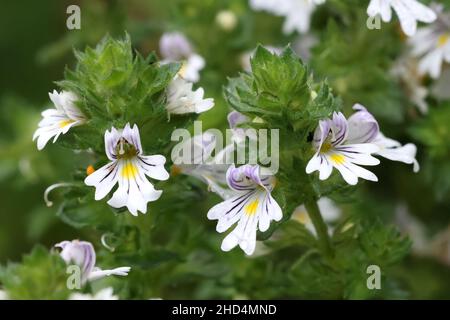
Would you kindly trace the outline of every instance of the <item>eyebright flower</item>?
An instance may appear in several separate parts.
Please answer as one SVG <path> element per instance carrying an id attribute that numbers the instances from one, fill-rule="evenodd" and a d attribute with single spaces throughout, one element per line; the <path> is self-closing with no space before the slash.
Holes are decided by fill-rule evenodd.
<path id="1" fill-rule="evenodd" d="M 403 32 L 408 36 L 413 36 L 416 32 L 418 21 L 426 23 L 430 23 L 436 20 L 436 15 L 433 10 L 422 4 L 416 0 L 371 0 L 368 7 L 367 13 L 371 18 L 381 14 L 381 19 L 385 22 L 389 22 L 392 17 L 391 7 L 396 13 L 400 21 Z"/>
<path id="2" fill-rule="evenodd" d="M 74 293 L 70 295 L 69 300 L 119 300 L 118 296 L 114 295 L 113 292 L 113 288 L 109 287 L 100 290 L 94 294 L 90 294 Z"/>
<path id="3" fill-rule="evenodd" d="M 133 215 L 137 216 L 138 212 L 147 213 L 147 202 L 156 200 L 161 196 L 162 191 L 156 190 L 151 183 L 147 180 L 146 176 L 159 180 L 167 180 L 169 175 L 164 166 L 166 160 L 164 156 L 160 155 L 145 156 L 142 149 L 138 127 L 135 124 L 132 129 L 128 123 L 123 130 L 118 130 L 112 126 L 111 131 L 105 131 L 105 151 L 108 158 L 111 162 L 100 168 L 85 178 L 85 185 L 96 187 L 95 196 L 95 200 L 102 200 L 118 182 L 119 186 L 107 204 L 115 208 L 126 206 Z"/>
<path id="4" fill-rule="evenodd" d="M 264 10 L 279 16 L 284 16 L 286 19 L 283 26 L 283 31 L 286 35 L 296 31 L 301 33 L 305 33 L 309 31 L 311 17 L 317 5 L 324 3 L 326 0 L 250 0 L 250 6 L 255 10 Z"/>
<path id="5" fill-rule="evenodd" d="M 426 99 L 429 93 L 427 87 L 423 85 L 423 76 L 419 74 L 418 65 L 418 61 L 414 58 L 404 56 L 398 59 L 391 70 L 391 74 L 397 78 L 400 82 L 407 96 L 412 103 L 418 108 L 421 113 L 426 114 L 428 111 L 428 105 Z M 417 34 L 421 31 L 419 30 Z"/>
<path id="6" fill-rule="evenodd" d="M 371 172 L 358 165 L 377 165 L 380 161 L 370 155 L 376 152 L 380 149 L 373 144 L 360 142 L 352 143 L 348 138 L 368 139 L 376 136 L 378 132 L 378 124 L 374 125 L 367 131 L 361 131 L 356 123 L 350 132 L 349 124 L 343 114 L 334 112 L 332 119 L 321 120 L 314 134 L 313 143 L 316 153 L 308 163 L 305 171 L 309 174 L 315 171 L 319 171 L 319 180 L 325 180 L 331 175 L 333 167 L 337 169 L 348 184 L 355 185 L 358 181 L 358 177 L 368 180 L 374 181 L 378 181 L 377 177 Z"/>
<path id="7" fill-rule="evenodd" d="M 57 140 L 60 135 L 67 133 L 70 128 L 83 124 L 86 120 L 85 117 L 75 104 L 77 98 L 75 94 L 71 92 L 65 91 L 58 93 L 55 89 L 53 93 L 49 93 L 50 98 L 56 108 L 52 109 L 48 109 L 42 112 L 43 118 L 38 125 L 39 128 L 36 130 L 33 136 L 33 141 L 37 139 L 37 144 L 38 150 L 42 150 L 50 139 L 53 138 L 53 143 Z"/>
<path id="8" fill-rule="evenodd" d="M 429 74 L 432 78 L 436 79 L 440 77 L 443 62 L 450 62 L 450 15 L 442 13 L 443 9 L 442 6 L 435 7 L 438 14 L 438 19 L 433 25 L 422 28 L 420 28 L 415 36 L 409 40 L 413 48 L 412 51 L 412 55 L 416 57 L 420 57 L 418 68 L 418 72 L 422 75 Z"/>
<path id="9" fill-rule="evenodd" d="M 210 110 L 214 105 L 214 100 L 211 98 L 203 99 L 204 93 L 203 88 L 199 88 L 194 91 L 192 89 L 193 84 L 187 81 L 180 77 L 176 77 L 170 84 L 168 88 L 168 93 L 166 109 L 171 114 L 201 113 Z"/>
<path id="10" fill-rule="evenodd" d="M 198 82 L 200 78 L 199 72 L 205 67 L 205 60 L 199 55 L 194 52 L 191 45 L 186 37 L 182 34 L 178 32 L 174 32 L 172 33 L 164 33 L 160 40 L 160 51 L 163 58 L 162 64 L 163 63 L 182 61 L 182 66 L 178 74 L 186 80 L 192 82 Z"/>
<path id="11" fill-rule="evenodd" d="M 224 30 L 227 31 L 232 31 L 236 26 L 238 22 L 236 15 L 233 11 L 229 10 L 222 10 L 217 13 L 215 20 L 219 27 Z"/>
<path id="12" fill-rule="evenodd" d="M 252 120 L 250 118 L 236 111 L 233 111 L 228 114 L 227 118 L 229 126 L 232 131 L 232 137 L 233 141 L 237 144 L 243 143 L 247 137 L 256 141 L 257 137 L 252 131 L 248 131 L 244 128 L 240 128 L 239 126 L 246 123 L 248 123 Z"/>
<path id="13" fill-rule="evenodd" d="M 102 270 L 99 268 L 95 267 L 96 259 L 96 254 L 92 244 L 85 241 L 74 240 L 72 241 L 62 241 L 54 246 L 63 250 L 60 253 L 61 258 L 68 264 L 73 264 L 78 265 L 81 269 L 81 283 L 84 284 L 88 281 L 93 281 L 104 277 L 113 275 L 122 276 L 127 276 L 131 268 L 129 267 L 121 267 L 110 270 Z"/>
<path id="14" fill-rule="evenodd" d="M 232 226 L 237 223 L 236 227 L 224 238 L 221 247 L 222 251 L 229 251 L 238 245 L 247 255 L 251 255 L 255 251 L 257 229 L 263 232 L 268 230 L 271 220 L 280 221 L 282 217 L 282 210 L 278 204 L 270 194 L 275 185 L 275 178 L 269 174 L 261 174 L 261 168 L 257 165 L 244 165 L 237 168 L 233 165 L 228 169 L 226 177 L 229 188 L 235 192 L 234 196 L 216 205 L 210 209 L 207 215 L 208 219 L 213 220 L 218 220 L 216 230 L 220 233 L 224 232 Z"/>
<path id="15" fill-rule="evenodd" d="M 380 149 L 374 153 L 389 160 L 402 162 L 408 164 L 413 164 L 413 172 L 419 172 L 419 164 L 415 158 L 417 150 L 416 146 L 411 143 L 402 146 L 400 142 L 386 137 L 379 131 L 379 127 L 377 122 L 373 115 L 369 113 L 365 107 L 359 104 L 354 104 L 353 109 L 357 111 L 348 119 L 349 135 L 347 139 L 350 143 L 370 143 L 375 145 Z"/>
<path id="16" fill-rule="evenodd" d="M 203 134 L 195 136 L 183 143 L 180 147 L 180 151 L 182 150 L 183 155 L 174 148 L 172 152 L 172 160 L 174 164 L 171 171 L 175 174 L 185 174 L 194 177 L 207 183 L 209 190 L 216 193 L 220 196 L 225 199 L 230 196 L 230 192 L 226 187 L 226 172 L 230 165 L 225 163 L 226 153 L 230 149 L 226 147 L 214 156 L 211 156 L 216 146 L 216 140 L 214 135 L 208 132 L 204 132 Z M 184 152 L 189 152 L 188 157 Z"/>

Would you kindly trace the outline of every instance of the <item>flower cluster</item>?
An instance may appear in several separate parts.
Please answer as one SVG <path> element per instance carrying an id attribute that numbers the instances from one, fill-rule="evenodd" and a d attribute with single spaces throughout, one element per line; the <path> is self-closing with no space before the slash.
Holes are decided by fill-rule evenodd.
<path id="1" fill-rule="evenodd" d="M 374 117 L 361 105 L 358 104 L 353 107 L 356 112 L 348 119 L 341 113 L 334 113 L 332 119 L 321 120 L 314 134 L 313 142 L 313 146 L 316 152 L 306 167 L 306 172 L 311 173 L 315 171 L 319 171 L 319 179 L 324 180 L 330 177 L 333 167 L 337 169 L 347 183 L 353 185 L 357 184 L 359 178 L 374 181 L 378 181 L 377 177 L 371 172 L 361 167 L 361 165 L 372 166 L 377 165 L 381 162 L 371 155 L 378 155 L 390 160 L 403 162 L 409 164 L 413 164 L 415 173 L 419 170 L 419 165 L 415 157 L 417 149 L 414 144 L 408 144 L 403 146 L 397 141 L 387 138 L 380 132 L 378 123 Z"/>

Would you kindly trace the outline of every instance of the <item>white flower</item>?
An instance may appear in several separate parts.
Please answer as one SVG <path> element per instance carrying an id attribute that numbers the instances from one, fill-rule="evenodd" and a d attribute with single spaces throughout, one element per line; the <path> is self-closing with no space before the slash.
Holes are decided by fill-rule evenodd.
<path id="1" fill-rule="evenodd" d="M 229 251 L 238 245 L 247 255 L 251 255 L 255 251 L 257 229 L 263 232 L 268 230 L 271 220 L 279 221 L 282 217 L 282 211 L 278 204 L 270 194 L 275 184 L 275 179 L 272 175 L 261 174 L 259 165 L 244 165 L 237 168 L 233 165 L 227 170 L 227 182 L 229 187 L 235 192 L 234 196 L 216 205 L 210 209 L 207 215 L 208 219 L 213 220 L 218 220 L 216 230 L 220 233 L 224 232 L 232 226 L 237 223 L 237 225 L 224 239 L 221 246 L 222 251 Z"/>
<path id="2" fill-rule="evenodd" d="M 389 22 L 392 17 L 391 7 L 395 11 L 400 21 L 402 29 L 406 35 L 411 36 L 416 33 L 417 26 L 417 22 L 431 23 L 436 19 L 436 15 L 433 10 L 422 4 L 416 0 L 371 0 L 366 13 L 371 17 L 379 15 L 384 22 Z"/>
<path id="3" fill-rule="evenodd" d="M 113 292 L 113 288 L 109 287 L 100 290 L 94 294 L 88 294 L 74 293 L 69 296 L 69 300 L 119 300 L 118 296 L 114 295 Z"/>
<path id="4" fill-rule="evenodd" d="M 450 15 L 442 13 L 442 6 L 437 6 L 435 10 L 439 13 L 438 19 L 433 25 L 419 29 L 416 35 L 409 41 L 412 46 L 412 55 L 416 57 L 420 57 L 418 68 L 418 72 L 423 75 L 428 73 L 432 78 L 436 79 L 440 77 L 443 62 L 450 62 Z"/>
<path id="5" fill-rule="evenodd" d="M 162 63 L 166 63 L 178 61 L 182 61 L 182 66 L 178 74 L 189 82 L 199 82 L 200 76 L 199 72 L 204 68 L 205 64 L 204 58 L 194 52 L 191 45 L 185 36 L 177 31 L 172 33 L 164 33 L 160 40 L 160 51 L 163 59 Z"/>
<path id="6" fill-rule="evenodd" d="M 201 113 L 210 110 L 214 105 L 214 100 L 211 98 L 203 99 L 204 93 L 203 88 L 199 88 L 194 91 L 192 89 L 193 84 L 187 81 L 180 77 L 176 77 L 170 84 L 168 88 L 166 110 L 171 114 Z"/>
<path id="7" fill-rule="evenodd" d="M 178 72 L 178 76 L 179 75 L 186 80 L 194 83 L 199 81 L 200 79 L 200 73 L 199 73 L 205 66 L 205 61 L 202 56 L 201 56 L 197 54 L 193 54 L 186 58 L 187 59 L 183 61 L 181 68 Z"/>
<path id="8" fill-rule="evenodd" d="M 274 14 L 274 15 L 285 16 L 285 21 L 283 27 L 283 31 L 285 34 L 289 34 L 295 31 L 302 33 L 308 32 L 310 27 L 310 22 L 312 14 L 316 8 L 316 6 L 325 2 L 325 0 L 250 0 L 250 6 L 255 10 L 264 10 Z"/>
<path id="9" fill-rule="evenodd" d="M 172 32 L 170 33 L 164 33 L 160 39 L 159 45 L 161 54 L 163 58 L 168 59 L 174 61 L 181 60 L 189 56 L 194 52 L 191 45 L 187 38 L 181 33 L 177 32 Z"/>
<path id="10" fill-rule="evenodd" d="M 424 86 L 422 84 L 423 77 L 419 73 L 417 60 L 413 58 L 402 57 L 398 60 L 397 60 L 394 66 L 391 70 L 391 74 L 398 78 L 404 88 L 405 92 L 412 103 L 425 115 L 428 111 L 428 105 L 426 101 L 426 97 L 428 96 L 428 89 Z"/>
<path id="11" fill-rule="evenodd" d="M 78 265 L 81 269 L 81 283 L 84 284 L 88 281 L 93 281 L 104 277 L 113 275 L 122 276 L 127 276 L 131 268 L 129 267 L 121 267 L 110 270 L 102 270 L 99 268 L 95 267 L 96 259 L 96 253 L 91 243 L 84 241 L 74 240 L 72 241 L 63 241 L 55 245 L 55 247 L 61 248 L 60 257 L 68 264 L 73 264 Z"/>
<path id="12" fill-rule="evenodd" d="M 172 167 L 172 174 L 185 174 L 196 178 L 205 182 L 208 186 L 209 190 L 216 193 L 220 196 L 225 199 L 230 197 L 231 193 L 226 187 L 226 172 L 230 165 L 226 163 L 226 153 L 230 151 L 230 147 L 226 147 L 214 156 L 212 154 L 216 146 L 216 137 L 212 134 L 208 132 L 204 132 L 203 134 L 195 136 L 183 143 L 177 151 L 175 147 L 172 151 L 172 160 L 174 164 Z"/>
<path id="13" fill-rule="evenodd" d="M 368 112 L 364 106 L 357 104 L 352 108 L 357 111 L 348 119 L 349 127 L 349 134 L 348 141 L 351 143 L 370 143 L 375 145 L 380 149 L 374 153 L 389 160 L 402 162 L 408 164 L 413 164 L 413 172 L 419 172 L 419 164 L 415 158 L 417 150 L 416 146 L 411 143 L 402 146 L 400 142 L 386 137 L 379 131 L 376 119 Z"/>
<path id="14" fill-rule="evenodd" d="M 164 166 L 166 160 L 164 156 L 160 155 L 145 156 L 142 149 L 138 127 L 135 124 L 132 129 L 128 123 L 123 130 L 117 130 L 113 126 L 110 131 L 105 131 L 105 151 L 108 159 L 112 161 L 100 168 L 88 176 L 84 181 L 86 185 L 96 187 L 95 200 L 102 200 L 112 189 L 118 183 L 119 186 L 107 204 L 115 208 L 126 206 L 133 215 L 137 216 L 138 212 L 147 213 L 147 202 L 157 200 L 163 192 L 155 189 L 152 184 L 148 181 L 146 176 L 159 180 L 167 180 L 169 175 Z"/>
<path id="15" fill-rule="evenodd" d="M 228 114 L 227 118 L 229 126 L 232 131 L 231 139 L 238 145 L 244 143 L 247 138 L 251 140 L 257 140 L 257 135 L 255 131 L 249 130 L 239 127 L 240 125 L 251 122 L 251 119 L 237 111 L 233 111 Z"/>
<path id="16" fill-rule="evenodd" d="M 9 300 L 9 297 L 7 293 L 5 292 L 7 291 L 1 290 L 0 291 L 0 300 Z"/>
<path id="17" fill-rule="evenodd" d="M 55 89 L 53 93 L 49 93 L 50 98 L 56 108 L 52 109 L 48 109 L 42 112 L 43 118 L 38 125 L 39 127 L 35 132 L 33 136 L 33 141 L 37 139 L 37 144 L 38 150 L 42 150 L 50 139 L 53 138 L 53 143 L 57 140 L 60 135 L 67 133 L 70 128 L 83 124 L 86 120 L 82 113 L 75 104 L 77 98 L 75 94 L 71 92 L 65 91 L 58 93 Z"/>
<path id="18" fill-rule="evenodd" d="M 304 62 L 308 62 L 311 58 L 312 54 L 312 50 L 319 42 L 319 40 L 315 35 L 308 33 L 305 34 L 300 36 L 295 40 L 293 45 L 293 49 L 301 58 Z"/>
<path id="19" fill-rule="evenodd" d="M 200 135 L 195 136 L 172 149 L 172 161 L 174 164 L 172 167 L 172 174 L 185 174 L 201 180 L 207 183 L 209 190 L 216 193 L 224 199 L 228 199 L 235 193 L 227 188 L 226 173 L 231 164 L 232 156 L 237 146 L 241 145 L 248 136 L 251 139 L 256 139 L 256 136 L 237 125 L 250 121 L 248 117 L 236 111 L 232 111 L 227 116 L 230 128 L 232 132 L 231 136 L 232 142 L 220 150 L 216 150 L 217 146 L 216 136 L 208 131 Z"/>
<path id="20" fill-rule="evenodd" d="M 331 199 L 325 197 L 321 197 L 317 203 L 323 218 L 326 223 L 331 223 L 339 219 L 342 213 L 340 209 Z M 312 234 L 317 235 L 316 230 L 312 222 L 304 205 L 302 205 L 297 207 L 291 217 L 293 219 L 303 224 Z M 332 228 L 328 228 L 329 232 L 332 233 Z"/>
<path id="21" fill-rule="evenodd" d="M 306 169 L 307 174 L 319 170 L 319 180 L 325 180 L 331 175 L 333 167 L 339 171 L 346 182 L 352 185 L 358 184 L 358 177 L 368 180 L 378 181 L 377 177 L 371 172 L 357 165 L 375 165 L 379 164 L 379 160 L 370 155 L 380 149 L 373 144 L 362 142 L 353 143 L 348 140 L 355 138 L 365 139 L 374 136 L 378 133 L 378 124 L 374 125 L 367 131 L 360 130 L 357 123 L 351 127 L 342 113 L 335 112 L 332 119 L 321 120 L 314 134 L 313 143 L 316 153 L 308 163 Z"/>
<path id="22" fill-rule="evenodd" d="M 230 10 L 223 10 L 219 12 L 218 13 L 215 19 L 217 24 L 225 31 L 229 31 L 233 30 L 236 26 L 238 21 L 236 16 L 234 12 Z"/>

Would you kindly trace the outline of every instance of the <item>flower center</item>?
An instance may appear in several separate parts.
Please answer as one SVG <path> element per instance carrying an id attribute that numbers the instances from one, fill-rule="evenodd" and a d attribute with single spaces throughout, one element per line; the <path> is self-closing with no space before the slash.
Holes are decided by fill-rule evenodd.
<path id="1" fill-rule="evenodd" d="M 130 144 L 126 139 L 122 138 L 120 138 L 116 146 L 115 151 L 116 155 L 118 159 L 129 159 L 135 157 L 138 153 L 134 145 Z"/>
<path id="2" fill-rule="evenodd" d="M 310 221 L 308 213 L 305 211 L 301 211 L 299 212 L 298 212 L 294 215 L 294 219 L 301 223 L 305 225 L 309 223 L 310 223 Z"/>
<path id="3" fill-rule="evenodd" d="M 247 214 L 245 215 L 251 216 L 255 214 L 256 212 L 258 207 L 259 201 L 258 199 L 252 201 L 245 206 L 244 211 Z"/>
<path id="4" fill-rule="evenodd" d="M 182 77 L 184 77 L 187 69 L 187 61 L 183 61 L 180 69 L 178 72 L 178 74 Z"/>
<path id="5" fill-rule="evenodd" d="M 131 162 L 127 162 L 122 168 L 121 174 L 123 178 L 130 179 L 135 178 L 138 172 L 138 168 L 132 163 Z"/>
<path id="6" fill-rule="evenodd" d="M 320 151 L 322 153 L 327 153 L 331 148 L 332 150 L 332 144 L 329 142 L 325 141 L 322 145 Z"/>
<path id="7" fill-rule="evenodd" d="M 330 157 L 333 162 L 337 164 L 343 164 L 345 161 L 345 157 L 343 155 L 335 153 L 336 154 L 332 154 Z"/>
<path id="8" fill-rule="evenodd" d="M 59 127 L 62 128 L 67 127 L 65 126 L 69 125 L 75 121 L 69 120 L 61 120 L 59 123 Z"/>
<path id="9" fill-rule="evenodd" d="M 440 35 L 438 39 L 438 47 L 442 47 L 446 45 L 450 37 L 450 34 L 445 33 L 441 35 Z"/>

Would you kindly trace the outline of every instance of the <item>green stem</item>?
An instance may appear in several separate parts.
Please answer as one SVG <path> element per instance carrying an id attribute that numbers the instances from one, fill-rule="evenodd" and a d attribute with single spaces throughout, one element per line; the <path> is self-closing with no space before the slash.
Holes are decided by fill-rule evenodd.
<path id="1" fill-rule="evenodd" d="M 306 201 L 305 206 L 309 216 L 314 226 L 317 233 L 318 237 L 319 244 L 323 253 L 324 253 L 326 257 L 331 258 L 334 256 L 334 252 L 328 232 L 328 228 L 323 219 L 316 201 Z"/>

